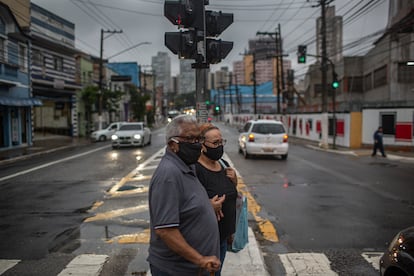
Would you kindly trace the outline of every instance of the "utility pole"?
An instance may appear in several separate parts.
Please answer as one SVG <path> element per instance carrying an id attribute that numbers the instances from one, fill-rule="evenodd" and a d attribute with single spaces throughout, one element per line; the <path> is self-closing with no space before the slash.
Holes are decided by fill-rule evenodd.
<path id="1" fill-rule="evenodd" d="M 235 76 L 235 87 L 237 107 L 237 113 L 240 114 L 241 112 L 241 97 L 240 97 L 238 84 L 237 73 Z"/>
<path id="2" fill-rule="evenodd" d="M 233 101 L 232 97 L 233 98 L 231 86 L 232 86 L 232 74 L 233 73 L 229 72 L 229 82 L 228 87 L 230 98 L 230 113 L 232 116 L 233 112 Z"/>
<path id="3" fill-rule="evenodd" d="M 256 35 L 267 35 L 275 39 L 275 48 L 276 68 L 276 77 L 275 82 L 277 94 L 277 114 L 281 114 L 281 105 L 280 100 L 282 93 L 285 89 L 284 75 L 283 56 L 284 58 L 283 51 L 281 35 L 281 29 L 280 24 L 278 24 L 278 28 L 279 29 L 274 32 L 257 32 Z M 285 101 L 285 100 L 283 96 L 282 97 L 282 102 L 284 105 Z"/>
<path id="4" fill-rule="evenodd" d="M 253 89 L 254 107 L 254 114 L 256 119 L 257 111 L 257 102 L 256 85 L 257 87 L 256 80 L 256 54 L 257 53 L 253 52 L 253 77 Z"/>
<path id="5" fill-rule="evenodd" d="M 285 90 L 284 72 L 283 55 L 283 44 L 282 40 L 281 27 L 279 23 L 278 25 L 278 42 L 280 43 L 276 44 L 279 46 L 279 52 L 278 56 L 280 63 L 280 72 L 282 88 L 282 95 Z M 282 101 L 284 107 L 285 105 L 285 98 L 282 96 Z M 285 113 L 284 111 L 283 113 Z M 280 103 L 280 100 L 279 101 Z"/>
<path id="6" fill-rule="evenodd" d="M 111 33 L 108 37 L 113 34 L 118 33 L 122 33 L 122 29 L 118 31 L 114 30 L 113 31 L 101 29 L 100 42 L 100 49 L 99 70 L 99 82 L 98 86 L 99 90 L 98 91 L 98 95 L 99 99 L 98 100 L 99 104 L 98 115 L 98 122 L 99 124 L 98 129 L 101 130 L 102 128 L 102 121 L 103 101 L 103 49 L 104 33 Z"/>
<path id="7" fill-rule="evenodd" d="M 320 29 L 321 43 L 321 75 L 322 97 L 322 115 L 321 113 L 322 131 L 320 146 L 324 148 L 328 148 L 328 122 L 329 124 L 328 118 L 327 101 L 328 93 L 327 88 L 328 90 L 327 83 L 327 63 L 328 59 L 327 55 L 326 34 L 326 9 L 327 5 L 334 1 L 332 0 L 318 0 L 318 5 L 312 7 L 321 7 L 321 25 Z"/>

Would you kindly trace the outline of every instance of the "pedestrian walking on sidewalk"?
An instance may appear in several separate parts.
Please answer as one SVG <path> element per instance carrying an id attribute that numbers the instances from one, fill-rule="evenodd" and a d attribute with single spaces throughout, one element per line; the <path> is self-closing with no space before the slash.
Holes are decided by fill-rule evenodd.
<path id="1" fill-rule="evenodd" d="M 205 188 L 215 211 L 219 225 L 220 239 L 220 260 L 222 265 L 219 271 L 214 274 L 220 276 L 227 249 L 227 244 L 232 242 L 234 232 L 235 234 L 236 222 L 237 176 L 235 170 L 229 167 L 229 164 L 222 158 L 226 141 L 223 138 L 219 128 L 210 123 L 207 123 L 200 126 L 202 148 L 201 155 L 196 166 L 197 175 L 200 181 Z"/>
<path id="2" fill-rule="evenodd" d="M 221 264 L 219 258 L 220 254 L 219 233 L 217 219 L 206 191 L 198 179 L 195 170 L 195 164 L 200 156 L 202 147 L 200 143 L 200 131 L 195 117 L 188 115 L 180 115 L 172 119 L 166 128 L 166 151 L 152 177 L 149 190 L 149 206 L 151 235 L 150 240 L 148 262 L 149 262 L 152 276 L 183 276 L 208 275 L 219 270 Z"/>
<path id="3" fill-rule="evenodd" d="M 377 130 L 374 133 L 373 137 L 374 141 L 373 150 L 372 156 L 376 156 L 378 150 L 380 151 L 383 157 L 386 157 L 386 155 L 384 151 L 383 140 L 383 129 L 380 125 Z"/>

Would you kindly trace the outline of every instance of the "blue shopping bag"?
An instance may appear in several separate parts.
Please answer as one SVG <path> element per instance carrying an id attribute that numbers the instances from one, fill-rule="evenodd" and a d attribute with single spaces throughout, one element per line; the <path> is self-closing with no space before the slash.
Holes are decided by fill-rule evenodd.
<path id="1" fill-rule="evenodd" d="M 248 223 L 247 202 L 247 198 L 243 195 L 239 194 L 238 197 L 236 209 L 236 214 L 238 211 L 236 222 L 236 233 L 235 231 L 233 242 L 231 246 L 230 251 L 235 252 L 237 252 L 241 250 L 245 247 L 248 242 Z"/>

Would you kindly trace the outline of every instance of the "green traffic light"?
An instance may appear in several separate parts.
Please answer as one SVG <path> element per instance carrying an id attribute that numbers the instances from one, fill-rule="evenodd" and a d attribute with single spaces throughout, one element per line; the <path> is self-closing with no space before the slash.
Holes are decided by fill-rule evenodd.
<path id="1" fill-rule="evenodd" d="M 332 88 L 337 89 L 339 86 L 339 82 L 337 81 L 333 81 L 332 84 Z"/>
<path id="2" fill-rule="evenodd" d="M 215 108 L 216 111 L 219 111 L 220 109 L 219 105 L 218 107 L 217 105 Z"/>
<path id="3" fill-rule="evenodd" d="M 299 56 L 298 61 L 298 63 L 306 63 L 306 57 L 304 56 Z"/>

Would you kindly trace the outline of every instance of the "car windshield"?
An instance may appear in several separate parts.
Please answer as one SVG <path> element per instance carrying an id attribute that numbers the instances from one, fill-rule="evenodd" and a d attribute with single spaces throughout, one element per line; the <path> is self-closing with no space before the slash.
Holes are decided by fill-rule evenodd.
<path id="1" fill-rule="evenodd" d="M 129 130 L 142 130 L 142 125 L 140 124 L 127 124 L 129 125 L 124 125 L 120 127 L 121 132 L 122 131 Z"/>
<path id="2" fill-rule="evenodd" d="M 280 134 L 285 132 L 283 125 L 279 124 L 271 124 L 266 123 L 262 124 L 255 124 L 252 129 L 252 132 L 262 134 Z"/>

